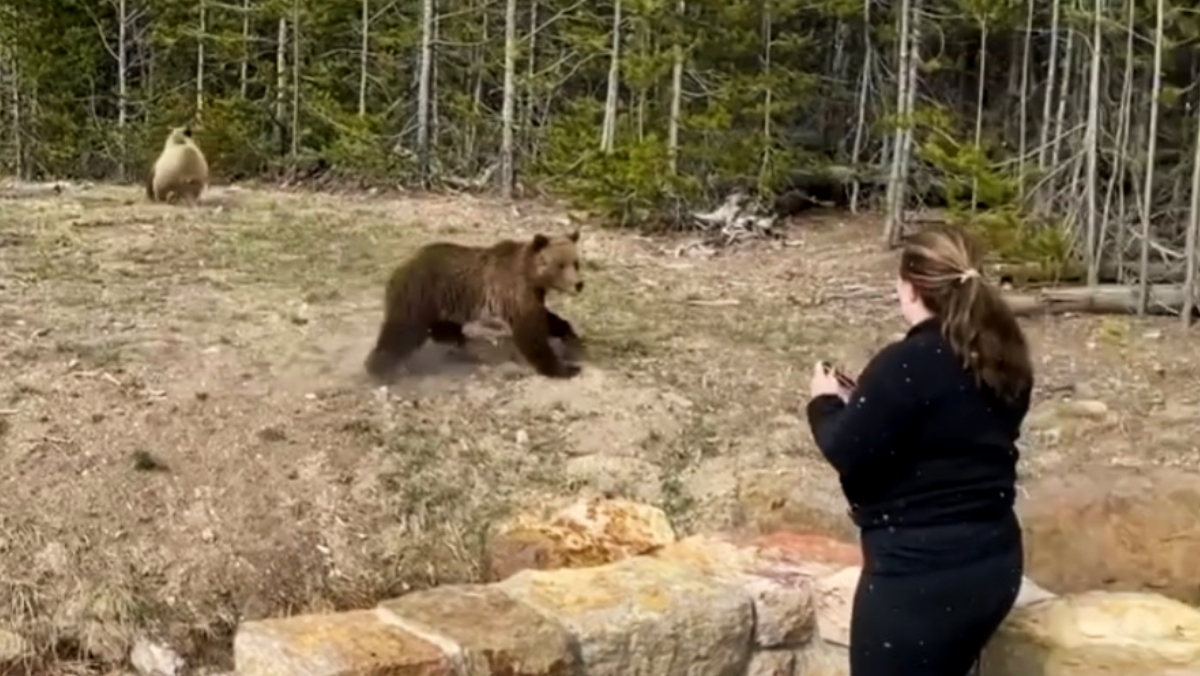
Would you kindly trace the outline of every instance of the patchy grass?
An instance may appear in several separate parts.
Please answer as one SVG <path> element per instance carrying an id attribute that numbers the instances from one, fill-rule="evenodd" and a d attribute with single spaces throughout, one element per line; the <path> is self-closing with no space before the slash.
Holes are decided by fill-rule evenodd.
<path id="1" fill-rule="evenodd" d="M 817 215 L 796 226 L 793 247 L 764 244 L 712 259 L 675 257 L 678 243 L 585 229 L 586 292 L 552 302 L 577 324 L 589 347 L 584 373 L 572 381 L 550 381 L 511 361 L 512 348 L 477 341 L 482 366 L 449 365 L 430 347 L 417 359 L 432 366 L 385 391 L 369 387 L 361 365 L 378 329 L 383 282 L 391 266 L 419 244 L 439 238 L 479 244 L 568 227 L 554 205 L 506 205 L 467 197 L 398 199 L 217 189 L 197 208 L 145 204 L 136 187 L 101 187 L 0 201 L 0 464 L 5 487 L 0 493 L 1 625 L 20 632 L 45 653 L 67 660 L 117 662 L 138 634 L 159 635 L 196 661 L 222 662 L 236 622 L 265 615 L 358 606 L 416 587 L 477 579 L 488 529 L 515 509 L 547 507 L 587 492 L 626 496 L 662 504 L 682 530 L 792 526 L 847 532 L 835 477 L 815 453 L 802 416 L 811 362 L 822 357 L 855 369 L 902 328 L 890 299 L 893 258 L 877 249 L 875 219 Z M 1039 401 L 1071 394 L 1106 401 L 1112 415 L 1093 421 L 1043 419 L 1027 437 L 1024 475 L 1078 470 L 1093 464 L 1197 464 L 1200 426 L 1200 352 L 1172 318 L 1072 317 L 1026 322 L 1041 363 Z"/>

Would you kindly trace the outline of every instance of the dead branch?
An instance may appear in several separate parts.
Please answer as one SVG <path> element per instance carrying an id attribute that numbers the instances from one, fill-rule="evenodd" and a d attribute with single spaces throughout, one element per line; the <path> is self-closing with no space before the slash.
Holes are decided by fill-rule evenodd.
<path id="1" fill-rule="evenodd" d="M 704 244 L 709 246 L 722 248 L 749 240 L 767 237 L 774 238 L 781 235 L 775 228 L 778 219 L 759 200 L 750 198 L 745 192 L 735 191 L 727 196 L 720 206 L 711 212 L 691 214 L 695 229 L 705 233 Z"/>
<path id="2" fill-rule="evenodd" d="M 1020 293 L 1006 292 L 1003 297 L 1016 315 L 1023 316 L 1070 313 L 1116 314 L 1135 313 L 1138 307 L 1138 287 L 1113 284 L 1094 287 L 1043 288 L 1033 293 Z M 1156 284 L 1148 287 L 1147 314 L 1178 315 L 1184 303 L 1186 292 L 1182 285 Z"/>

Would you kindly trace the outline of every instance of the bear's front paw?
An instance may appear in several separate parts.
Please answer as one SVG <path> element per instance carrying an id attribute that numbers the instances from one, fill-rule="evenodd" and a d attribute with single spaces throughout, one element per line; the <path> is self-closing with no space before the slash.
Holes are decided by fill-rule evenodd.
<path id="1" fill-rule="evenodd" d="M 552 377 L 556 378 L 567 379 L 571 378 L 577 375 L 581 372 L 580 366 L 576 364 L 568 362 L 563 362 L 553 373 Z"/>
<path id="2" fill-rule="evenodd" d="M 578 361 L 582 359 L 586 356 L 586 352 L 585 347 L 581 339 L 577 338 L 569 338 L 563 340 L 563 353 L 564 357 L 571 361 Z"/>

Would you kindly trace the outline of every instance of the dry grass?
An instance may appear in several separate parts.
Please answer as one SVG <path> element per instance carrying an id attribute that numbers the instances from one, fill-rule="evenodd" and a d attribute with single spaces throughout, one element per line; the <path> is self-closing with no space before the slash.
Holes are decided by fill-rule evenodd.
<path id="1" fill-rule="evenodd" d="M 385 393 L 367 384 L 360 367 L 377 330 L 383 281 L 390 266 L 417 244 L 436 238 L 478 243 L 567 227 L 553 206 L 521 205 L 519 210 L 472 198 L 387 199 L 242 190 L 215 191 L 198 209 L 146 204 L 135 187 L 101 187 L 0 201 L 0 460 L 2 464 L 0 622 L 64 658 L 122 659 L 137 634 L 159 635 L 199 661 L 221 661 L 230 631 L 241 618 L 365 604 L 409 588 L 476 578 L 487 528 L 514 509 L 548 504 L 597 490 L 661 503 L 685 530 L 795 523 L 836 530 L 842 503 L 832 472 L 817 458 L 801 414 L 811 361 L 824 357 L 854 369 L 901 328 L 891 304 L 891 258 L 877 250 L 872 219 L 809 218 L 794 232 L 798 247 L 763 245 L 711 260 L 673 257 L 674 243 L 585 229 L 586 293 L 554 302 L 589 342 L 589 364 L 575 381 L 549 381 L 502 359 L 511 349 L 479 347 L 489 363 L 476 368 L 444 365 L 432 347 L 417 361 L 429 367 Z M 1057 421 L 1029 434 L 1024 471 L 1033 475 L 1113 462 L 1197 465 L 1200 400 L 1200 349 L 1171 319 L 1075 317 L 1027 323 L 1042 362 L 1041 399 L 1067 388 L 1109 404 L 1113 413 L 1105 421 Z"/>

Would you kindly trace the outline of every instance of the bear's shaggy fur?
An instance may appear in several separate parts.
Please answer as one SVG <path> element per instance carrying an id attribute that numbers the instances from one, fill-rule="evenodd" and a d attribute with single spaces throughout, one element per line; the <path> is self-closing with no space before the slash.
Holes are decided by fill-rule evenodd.
<path id="1" fill-rule="evenodd" d="M 196 201 L 207 186 L 208 178 L 208 166 L 205 156 L 193 140 L 190 127 L 185 126 L 172 129 L 160 154 L 146 180 L 147 197 L 152 201 L 173 201 L 177 196 L 192 202 Z"/>
<path id="2" fill-rule="evenodd" d="M 486 248 L 440 242 L 425 245 L 393 272 L 387 284 L 384 321 L 375 346 L 365 363 L 366 371 L 379 380 L 389 380 L 399 364 L 429 339 L 462 347 L 467 343 L 462 326 L 471 321 L 500 320 L 508 325 L 518 350 L 541 375 L 567 379 L 579 373 L 579 366 L 562 360 L 549 343 L 551 336 L 561 339 L 569 348 L 581 349 L 581 341 L 570 323 L 545 307 L 547 291 L 575 294 L 583 290 L 577 249 L 578 229 L 567 236 L 548 237 L 539 233 L 527 242 L 505 240 Z"/>

